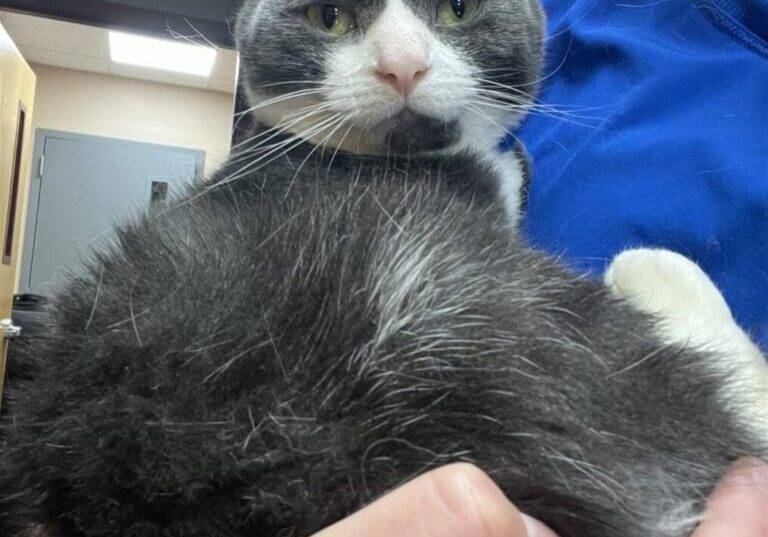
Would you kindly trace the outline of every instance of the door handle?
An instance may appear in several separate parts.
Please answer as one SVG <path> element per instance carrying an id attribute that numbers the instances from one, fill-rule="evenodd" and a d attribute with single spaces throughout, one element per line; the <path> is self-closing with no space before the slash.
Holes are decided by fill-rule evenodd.
<path id="1" fill-rule="evenodd" d="M 12 319 L 4 319 L 0 321 L 0 331 L 5 339 L 11 339 L 16 338 L 20 336 L 23 328 L 14 324 Z"/>

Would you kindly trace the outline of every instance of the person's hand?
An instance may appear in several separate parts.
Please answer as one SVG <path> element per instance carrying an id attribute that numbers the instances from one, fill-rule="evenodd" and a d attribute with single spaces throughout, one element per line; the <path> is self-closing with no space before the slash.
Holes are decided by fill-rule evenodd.
<path id="1" fill-rule="evenodd" d="M 488 476 L 474 466 L 463 464 L 456 464 L 432 471 L 407 484 L 344 520 L 318 533 L 313 537 L 390 537 L 394 536 L 415 537 L 557 537 L 540 523 L 522 515 L 506 498 L 502 492 Z"/>
<path id="2" fill-rule="evenodd" d="M 390 537 L 397 534 L 412 537 L 558 537 L 541 523 L 520 513 L 486 474 L 473 466 L 460 464 L 446 467 L 427 473 L 344 520 L 318 533 L 313 537 Z M 736 466 L 717 488 L 710 501 L 704 521 L 692 537 L 768 537 L 768 466 L 751 461 L 744 461 Z"/>
<path id="3" fill-rule="evenodd" d="M 705 519 L 693 537 L 768 537 L 768 466 L 752 459 L 739 462 L 717 488 L 710 499 Z"/>

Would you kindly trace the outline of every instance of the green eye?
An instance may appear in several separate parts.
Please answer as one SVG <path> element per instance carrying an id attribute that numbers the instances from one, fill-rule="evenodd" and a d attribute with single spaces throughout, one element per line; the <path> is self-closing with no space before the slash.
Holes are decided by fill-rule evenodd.
<path id="1" fill-rule="evenodd" d="M 439 5 L 438 10 L 438 14 L 443 23 L 449 26 L 456 26 L 468 21 L 478 8 L 480 0 L 443 0 Z"/>
<path id="2" fill-rule="evenodd" d="M 352 13 L 348 10 L 342 7 L 333 4 L 325 3 L 312 5 L 308 8 L 307 17 L 311 24 L 321 31 L 328 34 L 339 37 L 347 34 L 355 28 L 355 19 Z"/>

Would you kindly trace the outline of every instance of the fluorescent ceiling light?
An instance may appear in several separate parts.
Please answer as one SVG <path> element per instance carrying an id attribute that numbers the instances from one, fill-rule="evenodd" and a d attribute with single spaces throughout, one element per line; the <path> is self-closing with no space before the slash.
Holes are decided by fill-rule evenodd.
<path id="1" fill-rule="evenodd" d="M 147 37 L 139 35 L 110 31 L 109 36 L 112 61 L 118 63 L 188 74 L 207 78 L 211 75 L 217 54 L 216 50 L 211 47 L 177 41 Z"/>

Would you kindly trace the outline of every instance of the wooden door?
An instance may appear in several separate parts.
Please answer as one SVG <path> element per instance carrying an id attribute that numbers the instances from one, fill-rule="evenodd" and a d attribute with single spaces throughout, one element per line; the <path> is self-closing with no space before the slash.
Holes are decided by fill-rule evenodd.
<path id="1" fill-rule="evenodd" d="M 14 329 L 10 321 L 12 312 L 13 298 L 17 283 L 23 219 L 27 200 L 32 150 L 31 120 L 35 90 L 36 77 L 1 24 L 0 24 L 0 398 L 5 374 L 5 366 L 8 341 L 5 334 L 12 335 Z"/>

